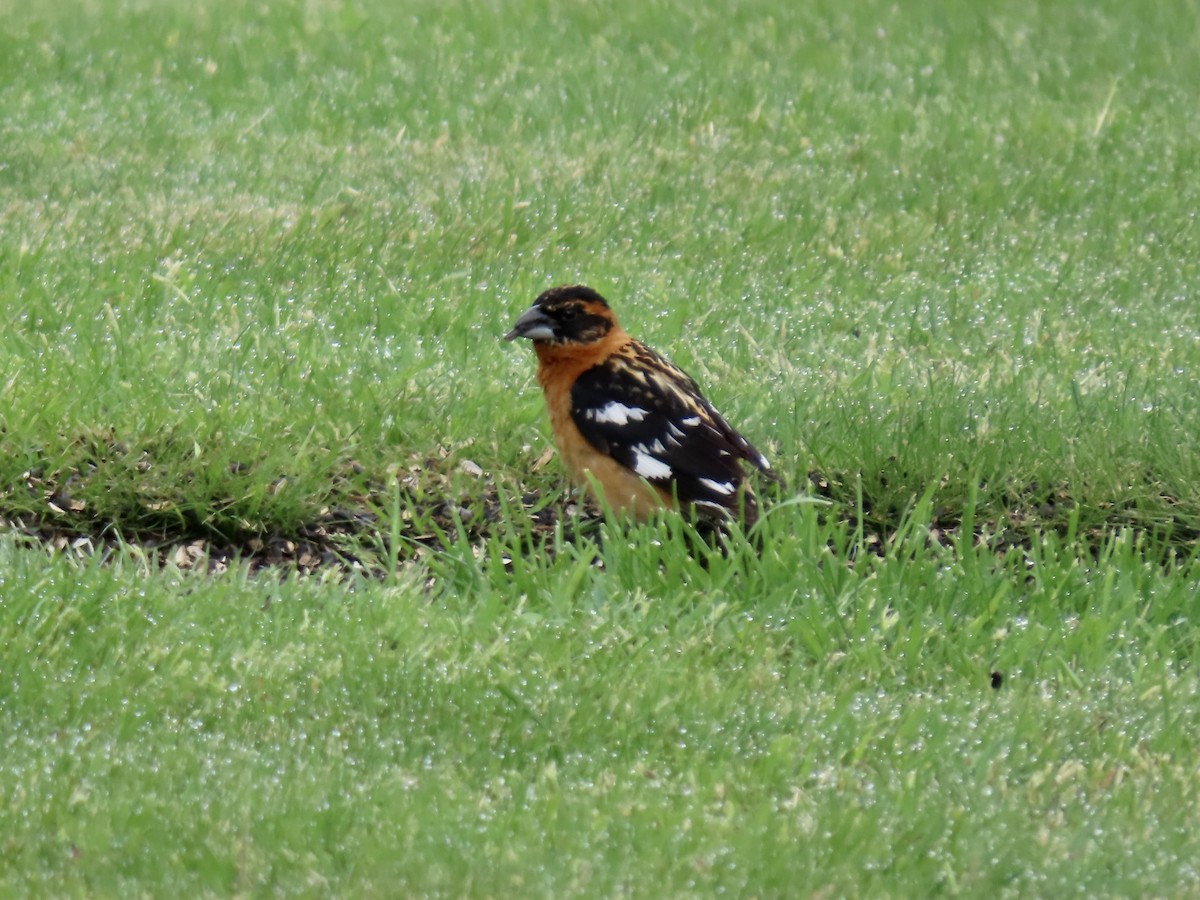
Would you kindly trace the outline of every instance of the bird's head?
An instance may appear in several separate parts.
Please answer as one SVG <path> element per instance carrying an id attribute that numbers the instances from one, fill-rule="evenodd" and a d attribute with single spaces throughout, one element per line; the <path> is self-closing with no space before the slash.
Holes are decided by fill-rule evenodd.
<path id="1" fill-rule="evenodd" d="M 516 321 L 510 331 L 503 336 L 506 341 L 522 338 L 530 339 L 537 346 L 585 345 L 600 341 L 616 327 L 615 317 L 604 298 L 592 289 L 581 285 L 570 285 L 552 288 L 542 293 Z"/>

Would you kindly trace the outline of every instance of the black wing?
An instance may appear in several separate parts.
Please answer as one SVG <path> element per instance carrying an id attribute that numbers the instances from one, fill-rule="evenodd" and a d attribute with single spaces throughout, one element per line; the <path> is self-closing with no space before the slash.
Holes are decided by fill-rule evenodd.
<path id="1" fill-rule="evenodd" d="M 632 342 L 603 363 L 580 374 L 571 391 L 573 421 L 589 443 L 654 484 L 674 494 L 680 502 L 737 513 L 744 504 L 747 521 L 753 519 L 753 498 L 741 490 L 744 478 L 741 461 L 745 460 L 765 472 L 771 469 L 766 459 L 725 421 L 700 392 L 694 380 L 656 352 L 638 342 Z"/>

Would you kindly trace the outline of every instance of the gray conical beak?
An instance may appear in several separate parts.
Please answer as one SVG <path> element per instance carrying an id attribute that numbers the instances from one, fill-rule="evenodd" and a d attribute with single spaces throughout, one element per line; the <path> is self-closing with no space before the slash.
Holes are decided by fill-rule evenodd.
<path id="1" fill-rule="evenodd" d="M 534 341 L 554 339 L 555 335 L 553 320 L 548 316 L 537 306 L 533 306 L 524 312 L 516 321 L 511 330 L 502 337 L 506 341 L 511 341 L 517 338 L 526 338 Z"/>

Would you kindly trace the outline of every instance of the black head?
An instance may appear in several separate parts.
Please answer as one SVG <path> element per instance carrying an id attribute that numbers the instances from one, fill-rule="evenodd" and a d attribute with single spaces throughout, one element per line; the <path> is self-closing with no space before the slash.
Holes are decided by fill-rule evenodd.
<path id="1" fill-rule="evenodd" d="M 587 344 L 600 340 L 615 327 L 615 319 L 607 303 L 602 296 L 590 288 L 580 285 L 567 285 L 549 289 L 540 295 L 529 309 L 519 317 L 513 327 L 503 338 L 509 341 L 521 337 L 543 344 Z"/>

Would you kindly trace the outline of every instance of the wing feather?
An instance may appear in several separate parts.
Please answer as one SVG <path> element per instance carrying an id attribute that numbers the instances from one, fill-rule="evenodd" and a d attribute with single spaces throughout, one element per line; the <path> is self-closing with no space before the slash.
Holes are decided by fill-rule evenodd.
<path id="1" fill-rule="evenodd" d="M 745 476 L 740 462 L 745 461 L 764 471 L 770 470 L 765 458 L 726 422 L 699 391 L 694 379 L 646 346 L 634 340 L 606 360 L 579 375 L 571 391 L 572 419 L 589 444 L 658 486 L 673 492 L 681 503 L 720 508 L 735 513 L 744 503 L 747 519 L 753 518 L 753 496 L 741 490 Z"/>

